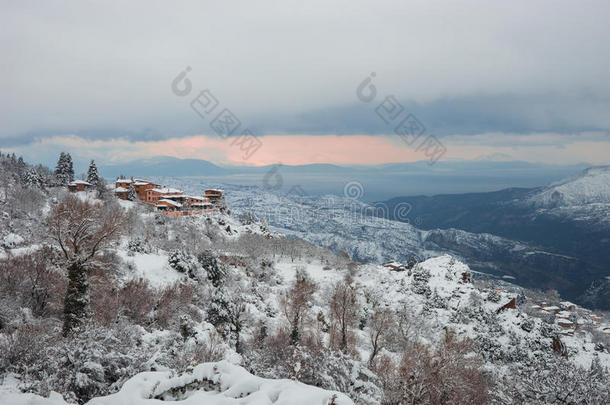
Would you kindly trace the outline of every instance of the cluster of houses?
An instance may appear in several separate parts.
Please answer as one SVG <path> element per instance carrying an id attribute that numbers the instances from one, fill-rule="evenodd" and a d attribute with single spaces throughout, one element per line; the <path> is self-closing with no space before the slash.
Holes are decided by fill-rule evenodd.
<path id="1" fill-rule="evenodd" d="M 580 309 L 581 314 L 576 313 L 576 305 L 568 301 L 564 301 L 556 305 L 550 305 L 545 302 L 531 306 L 532 309 L 551 315 L 554 315 L 554 323 L 560 327 L 563 335 L 573 335 L 575 331 L 584 325 L 592 325 L 605 334 L 610 335 L 610 327 L 607 325 L 600 324 L 600 318 L 594 314 L 587 310 Z M 582 316 L 582 312 L 584 312 L 586 316 Z"/>
<path id="2" fill-rule="evenodd" d="M 126 200 L 131 200 L 136 199 L 155 206 L 158 211 L 169 216 L 176 216 L 193 215 L 218 211 L 223 211 L 226 207 L 223 191 L 219 189 L 206 189 L 202 196 L 193 196 L 187 195 L 181 190 L 160 185 L 144 179 L 129 179 L 121 178 L 116 180 L 114 193 L 119 199 Z M 83 180 L 77 180 L 68 184 L 68 190 L 72 192 L 81 192 L 91 190 L 95 185 Z"/>
<path id="3" fill-rule="evenodd" d="M 181 190 L 160 185 L 144 179 L 123 178 L 116 180 L 114 192 L 117 197 L 124 200 L 134 198 L 155 206 L 158 211 L 169 216 L 175 216 L 192 215 L 222 210 L 225 208 L 225 202 L 222 190 L 218 189 L 208 189 L 204 190 L 203 196 L 193 196 L 187 195 Z"/>

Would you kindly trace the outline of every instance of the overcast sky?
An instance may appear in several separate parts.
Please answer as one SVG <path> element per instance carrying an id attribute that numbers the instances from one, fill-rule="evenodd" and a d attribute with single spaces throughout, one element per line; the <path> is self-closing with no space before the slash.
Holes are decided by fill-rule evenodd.
<path id="1" fill-rule="evenodd" d="M 203 158 L 219 163 L 248 164 L 320 162 L 354 163 L 369 145 L 384 144 L 376 151 L 384 156 L 371 162 L 419 159 L 391 134 L 393 129 L 375 113 L 375 107 L 391 94 L 432 133 L 447 145 L 447 158 L 468 159 L 486 156 L 554 162 L 610 163 L 610 1 L 305 1 L 162 1 L 5 1 L 0 2 L 0 149 L 15 151 L 36 159 L 63 149 L 110 162 L 156 154 Z M 209 128 L 213 116 L 202 118 L 191 109 L 190 102 L 205 88 L 220 102 L 217 111 L 228 107 L 241 122 L 241 130 L 248 127 L 265 142 L 266 152 L 245 163 L 231 153 L 230 140 L 222 140 Z M 356 97 L 356 88 L 373 72 L 377 97 L 367 104 Z M 172 81 L 187 68 L 192 91 L 183 97 L 172 92 Z M 337 141 L 351 146 L 337 147 Z"/>

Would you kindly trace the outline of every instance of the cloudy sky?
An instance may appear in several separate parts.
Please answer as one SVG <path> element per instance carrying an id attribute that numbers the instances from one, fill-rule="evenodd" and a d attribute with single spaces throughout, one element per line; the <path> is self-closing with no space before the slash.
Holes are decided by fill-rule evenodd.
<path id="1" fill-rule="evenodd" d="M 433 134 L 447 149 L 442 159 L 510 159 L 554 163 L 610 164 L 610 1 L 448 1 L 444 2 L 414 1 L 173 1 L 19 1 L 0 3 L 0 149 L 47 162 L 61 149 L 108 164 L 157 155 L 207 159 L 219 164 L 375 163 L 425 160 L 416 143 L 409 144 L 394 133 L 397 123 L 410 113 L 424 130 L 421 140 Z M 221 111 L 230 111 L 240 124 L 233 135 L 249 129 L 262 147 L 247 159 L 234 136 L 224 139 L 210 125 Z"/>

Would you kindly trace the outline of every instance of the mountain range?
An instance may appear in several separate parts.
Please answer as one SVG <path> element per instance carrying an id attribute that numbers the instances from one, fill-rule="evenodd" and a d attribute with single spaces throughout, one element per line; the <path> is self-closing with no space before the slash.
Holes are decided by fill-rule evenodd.
<path id="1" fill-rule="evenodd" d="M 528 288 L 555 289 L 567 298 L 593 308 L 610 309 L 610 248 L 610 199 L 606 199 L 603 189 L 607 191 L 609 166 L 585 169 L 580 174 L 544 187 L 530 188 L 511 188 L 493 192 L 427 196 L 401 197 L 373 204 L 344 196 L 330 195 L 323 196 L 287 194 L 287 186 L 278 191 L 259 186 L 241 186 L 223 184 L 231 209 L 237 214 L 249 212 L 266 221 L 274 230 L 338 251 L 344 251 L 355 260 L 381 263 L 390 260 L 408 261 L 412 256 L 421 260 L 447 252 L 469 263 L 470 267 L 486 277 L 505 278 Z M 162 177 L 159 182 L 176 185 L 188 192 L 194 192 L 219 183 L 210 183 L 210 178 L 182 177 L 170 178 Z M 377 212 L 373 207 L 386 207 L 384 212 Z M 546 198 L 559 193 L 561 197 Z"/>
<path id="2" fill-rule="evenodd" d="M 175 158 L 166 156 L 159 156 L 121 164 L 99 166 L 100 173 L 111 181 L 121 174 L 138 177 L 154 176 L 183 177 L 204 177 L 211 183 L 261 186 L 285 193 L 295 186 L 299 186 L 307 195 L 318 196 L 329 194 L 343 195 L 346 184 L 357 182 L 362 190 L 361 200 L 370 202 L 388 199 L 402 195 L 432 195 L 444 193 L 484 192 L 512 187 L 533 187 L 554 182 L 573 175 L 590 166 L 586 164 L 566 165 L 553 165 L 514 161 L 481 160 L 473 161 L 440 161 L 431 166 L 426 161 L 377 165 L 356 165 L 346 166 L 330 164 L 285 165 L 280 163 L 262 166 L 230 165 L 220 166 L 204 160 Z"/>

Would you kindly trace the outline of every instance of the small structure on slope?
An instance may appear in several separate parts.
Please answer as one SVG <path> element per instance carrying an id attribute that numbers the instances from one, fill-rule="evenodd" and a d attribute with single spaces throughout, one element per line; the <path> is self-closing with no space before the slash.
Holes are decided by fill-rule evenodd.
<path id="1" fill-rule="evenodd" d="M 506 310 L 511 309 L 516 309 L 516 298 L 512 298 L 509 302 L 501 307 L 497 310 L 497 313 L 500 313 Z"/>
<path id="2" fill-rule="evenodd" d="M 398 262 L 394 261 L 392 261 L 383 264 L 383 267 L 387 268 L 393 271 L 405 271 L 406 269 L 406 267 L 402 264 Z"/>
<path id="3" fill-rule="evenodd" d="M 71 192 L 79 192 L 86 191 L 92 188 L 94 186 L 93 185 L 86 181 L 81 180 L 77 180 L 68 184 L 68 190 Z"/>

